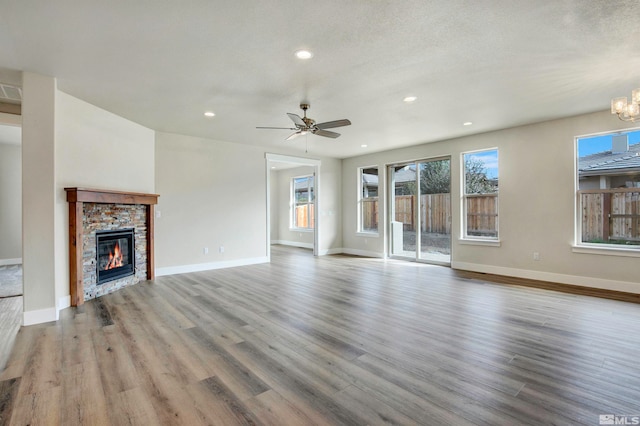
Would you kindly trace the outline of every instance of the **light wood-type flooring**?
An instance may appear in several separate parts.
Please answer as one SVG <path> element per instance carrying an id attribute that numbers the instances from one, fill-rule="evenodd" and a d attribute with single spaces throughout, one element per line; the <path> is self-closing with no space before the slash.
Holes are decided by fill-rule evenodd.
<path id="1" fill-rule="evenodd" d="M 407 262 L 339 256 L 312 257 L 307 250 L 273 247 L 272 263 L 164 277 L 145 282 L 86 303 L 83 308 L 63 310 L 59 322 L 21 328 L 6 367 L 0 375 L 0 424 L 23 425 L 202 425 L 206 424 L 335 425 L 419 424 L 424 425 L 544 425 L 598 425 L 600 414 L 634 415 L 640 413 L 640 308 L 638 304 L 488 281 L 482 274 L 459 273 L 451 269 Z"/>

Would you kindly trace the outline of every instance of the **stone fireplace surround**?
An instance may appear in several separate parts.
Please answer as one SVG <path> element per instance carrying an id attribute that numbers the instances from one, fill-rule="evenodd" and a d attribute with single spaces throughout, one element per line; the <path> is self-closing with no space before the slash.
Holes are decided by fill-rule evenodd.
<path id="1" fill-rule="evenodd" d="M 65 188 L 69 205 L 69 253 L 71 306 L 80 306 L 87 300 L 100 296 L 125 286 L 135 284 L 141 280 L 154 278 L 154 206 L 157 202 L 158 194 L 151 194 L 80 188 Z M 98 286 L 96 282 L 96 257 L 95 230 L 113 230 L 122 228 L 134 228 L 136 251 L 134 275 L 118 279 Z"/>

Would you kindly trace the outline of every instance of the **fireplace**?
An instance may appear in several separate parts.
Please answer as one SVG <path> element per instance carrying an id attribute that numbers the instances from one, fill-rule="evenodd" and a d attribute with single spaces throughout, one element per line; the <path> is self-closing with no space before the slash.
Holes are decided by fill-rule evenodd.
<path id="1" fill-rule="evenodd" d="M 134 228 L 123 229 L 104 231 L 96 231 L 96 251 L 97 285 L 103 284 L 103 283 L 134 274 L 135 270 L 135 253 Z"/>
<path id="2" fill-rule="evenodd" d="M 69 275 L 71 306 L 82 306 L 85 300 L 90 300 L 142 281 L 154 279 L 154 207 L 157 203 L 159 195 L 153 194 L 82 188 L 65 188 L 69 205 Z M 112 232 L 134 232 L 130 238 L 119 234 L 105 247 L 101 248 L 106 229 Z M 107 269 L 110 250 L 113 257 L 122 257 L 122 263 L 128 266 Z M 120 254 L 115 256 L 116 241 Z"/>

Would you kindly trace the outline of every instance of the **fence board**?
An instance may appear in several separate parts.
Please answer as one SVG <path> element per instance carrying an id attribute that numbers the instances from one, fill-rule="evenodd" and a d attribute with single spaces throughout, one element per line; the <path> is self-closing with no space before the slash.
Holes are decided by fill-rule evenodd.
<path id="1" fill-rule="evenodd" d="M 603 242 L 616 241 L 633 243 L 640 241 L 640 190 L 625 188 L 595 191 L 579 191 L 582 213 L 582 242 Z"/>
<path id="2" fill-rule="evenodd" d="M 488 195 L 470 196 L 466 197 L 467 225 L 467 235 L 476 236 L 497 236 L 498 212 L 498 199 L 497 194 L 486 194 Z"/>

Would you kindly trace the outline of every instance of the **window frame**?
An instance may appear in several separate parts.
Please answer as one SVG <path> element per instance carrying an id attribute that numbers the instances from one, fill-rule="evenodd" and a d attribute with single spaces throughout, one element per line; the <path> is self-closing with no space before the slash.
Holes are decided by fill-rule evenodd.
<path id="1" fill-rule="evenodd" d="M 316 184 L 316 178 L 315 173 L 291 177 L 290 186 L 290 230 L 294 231 L 309 232 L 313 232 L 315 228 L 315 216 L 316 194 L 315 186 Z M 304 203 L 298 203 L 296 199 L 295 184 L 298 179 L 307 179 L 307 190 L 309 194 L 314 194 Z M 307 206 L 308 227 L 304 227 L 297 226 L 296 219 L 297 219 L 296 208 L 303 205 Z M 308 184 L 312 178 L 312 185 Z M 309 207 L 313 205 L 313 209 Z"/>
<path id="2" fill-rule="evenodd" d="M 460 153 L 461 193 L 460 191 L 461 206 L 460 210 L 461 214 L 461 222 L 460 243 L 465 244 L 471 244 L 493 246 L 501 246 L 499 227 L 500 220 L 500 204 L 499 200 L 500 184 L 500 151 L 498 147 L 491 147 L 474 150 L 466 151 Z M 497 169 L 498 190 L 494 193 L 484 193 L 466 194 L 466 167 L 465 156 L 480 153 L 490 152 L 495 150 L 498 164 Z M 468 199 L 486 195 L 495 196 L 495 228 L 496 236 L 468 235 Z"/>
<path id="3" fill-rule="evenodd" d="M 357 212 L 358 216 L 357 221 L 357 233 L 361 234 L 374 236 L 379 235 L 380 229 L 380 201 L 381 183 L 380 174 L 381 168 L 377 165 L 373 165 L 369 166 L 358 167 L 358 183 Z M 364 188 L 363 175 L 364 170 L 373 169 L 377 169 L 378 183 L 377 195 L 374 197 L 363 197 Z M 364 229 L 364 202 L 378 202 L 378 215 L 376 223 L 376 229 Z"/>
<path id="4" fill-rule="evenodd" d="M 585 194 L 598 192 L 598 190 L 588 189 L 580 189 L 579 143 L 581 139 L 586 139 L 603 136 L 626 134 L 640 131 L 640 126 L 633 128 L 628 128 L 575 136 L 573 146 L 574 152 L 574 238 L 572 249 L 574 253 L 594 254 L 629 257 L 640 257 L 640 244 L 626 245 L 607 243 L 602 243 L 586 242 L 582 241 L 583 229 L 583 213 L 582 195 Z"/>

